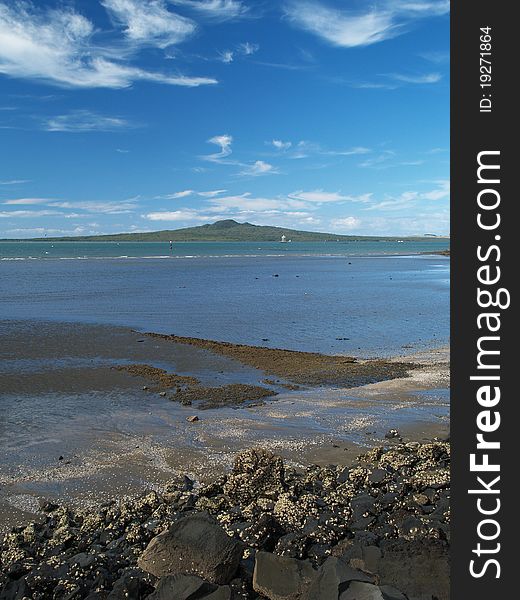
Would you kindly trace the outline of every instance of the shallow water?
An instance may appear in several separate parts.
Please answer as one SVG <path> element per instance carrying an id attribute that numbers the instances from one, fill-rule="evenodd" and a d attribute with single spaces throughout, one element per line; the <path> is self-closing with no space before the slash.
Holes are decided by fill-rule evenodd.
<path id="1" fill-rule="evenodd" d="M 280 394 L 259 406 L 226 407 L 201 411 L 195 406 L 185 407 L 142 387 L 149 382 L 110 368 L 115 365 L 139 362 L 165 368 L 170 372 L 194 375 L 207 385 L 221 385 L 232 381 L 265 385 L 263 372 L 200 349 L 146 336 L 121 328 L 75 324 L 59 324 L 36 322 L 1 322 L 0 334 L 6 343 L 0 346 L 0 359 L 4 359 L 0 383 L 0 529 L 35 514 L 38 496 L 83 504 L 119 495 L 136 494 L 185 472 L 196 478 L 210 479 L 230 465 L 237 451 L 256 445 L 271 449 L 296 464 L 345 461 L 349 447 L 368 447 L 382 439 L 390 427 L 409 432 L 407 439 L 423 439 L 447 432 L 450 397 L 447 390 L 366 395 L 361 387 L 350 390 L 322 387 L 288 391 L 274 385 Z M 200 417 L 198 423 L 188 423 L 186 417 L 195 413 Z"/>
<path id="2" fill-rule="evenodd" d="M 30 319 L 98 323 L 127 326 L 144 331 L 151 331 L 240 343 L 300 350 L 373 356 L 402 354 L 402 347 L 417 349 L 446 345 L 449 333 L 449 259 L 441 256 L 334 256 L 288 256 L 262 256 L 180 258 L 171 260 L 149 259 L 114 260 L 110 259 L 9 261 L 0 263 L 0 313 L 3 319 L 20 320 Z"/>

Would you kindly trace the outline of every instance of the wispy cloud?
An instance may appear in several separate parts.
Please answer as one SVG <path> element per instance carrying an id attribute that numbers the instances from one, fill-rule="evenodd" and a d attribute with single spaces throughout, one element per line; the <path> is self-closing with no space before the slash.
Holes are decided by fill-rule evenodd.
<path id="1" fill-rule="evenodd" d="M 193 87 L 217 83 L 214 78 L 186 76 L 178 73 L 170 74 L 146 70 L 130 64 L 135 48 L 125 47 L 120 43 L 111 46 L 94 44 L 93 39 L 99 33 L 90 20 L 72 9 L 64 8 L 43 10 L 30 2 L 18 2 L 11 6 L 1 2 L 0 7 L 0 74 L 21 78 L 39 80 L 62 87 L 91 88 L 127 88 L 137 81 L 147 81 L 165 84 Z M 140 35 L 137 24 L 127 26 L 127 35 L 131 31 L 134 36 L 145 35 L 144 31 L 154 29 L 149 21 L 144 21 Z M 128 7 L 136 5 L 133 0 L 119 0 Z M 166 36 L 163 25 L 159 38 Z M 154 3 L 158 6 L 163 3 Z"/>
<path id="2" fill-rule="evenodd" d="M 245 165 L 242 170 L 239 174 L 243 176 L 251 176 L 255 177 L 270 174 L 276 174 L 280 172 L 275 166 L 271 164 L 261 160 L 256 160 L 253 164 L 249 165 Z"/>
<path id="3" fill-rule="evenodd" d="M 357 165 L 363 168 L 384 168 L 388 165 L 388 161 L 395 157 L 395 152 L 391 150 L 386 150 L 365 160 Z"/>
<path id="4" fill-rule="evenodd" d="M 384 200 L 370 206 L 365 210 L 387 210 L 394 211 L 409 208 L 411 204 L 427 201 L 431 201 L 435 202 L 449 198 L 450 192 L 450 180 L 440 180 L 436 182 L 436 187 L 432 189 L 424 191 L 406 191 L 399 195 L 394 197 L 388 197 Z"/>
<path id="5" fill-rule="evenodd" d="M 191 196 L 195 193 L 193 190 L 185 190 L 177 192 L 163 195 L 155 196 L 155 199 L 179 199 Z"/>
<path id="6" fill-rule="evenodd" d="M 390 73 L 386 75 L 386 76 L 397 81 L 414 84 L 430 84 L 439 82 L 442 78 L 442 75 L 439 73 L 431 73 L 415 75 L 410 75 L 398 73 Z"/>
<path id="7" fill-rule="evenodd" d="M 53 201 L 51 199 L 39 198 L 20 198 L 16 199 L 10 199 L 1 203 L 7 205 L 33 205 L 46 204 Z"/>
<path id="8" fill-rule="evenodd" d="M 259 50 L 260 46 L 257 44 L 252 43 L 248 42 L 243 43 L 239 44 L 238 49 L 239 52 L 246 56 L 249 56 L 254 54 Z"/>
<path id="9" fill-rule="evenodd" d="M 126 200 L 124 201 L 109 201 L 105 202 L 95 201 L 54 201 L 47 204 L 48 206 L 66 209 L 79 210 L 83 210 L 90 213 L 101 214 L 110 214 L 114 215 L 121 214 L 128 214 L 134 212 L 137 207 L 135 200 Z"/>
<path id="10" fill-rule="evenodd" d="M 168 0 L 172 4 L 188 7 L 208 18 L 219 21 L 223 21 L 235 19 L 248 15 L 249 9 L 244 3 L 239 0 Z"/>
<path id="11" fill-rule="evenodd" d="M 14 211 L 0 211 L 0 218 L 32 218 L 37 217 L 56 216 L 62 214 L 58 211 L 48 210 L 16 210 Z"/>
<path id="12" fill-rule="evenodd" d="M 444 0 L 425 1 L 421 0 L 406 2 L 399 0 L 383 0 L 375 9 L 371 4 L 368 9 L 357 11 L 332 8 L 314 0 L 292 0 L 286 6 L 286 15 L 293 24 L 316 35 L 334 46 L 350 48 L 369 45 L 393 38 L 406 32 L 415 20 L 430 17 L 443 15 L 449 12 L 449 2 Z"/>
<path id="13" fill-rule="evenodd" d="M 19 179 L 13 179 L 11 180 L 0 180 L 0 185 L 17 185 L 27 183 L 31 180 Z"/>
<path id="14" fill-rule="evenodd" d="M 435 64 L 441 64 L 448 63 L 450 59 L 450 55 L 449 51 L 429 51 L 418 54 L 421 58 Z"/>
<path id="15" fill-rule="evenodd" d="M 212 198 L 217 196 L 226 192 L 228 190 L 222 189 L 220 190 L 213 190 L 198 192 L 198 195 L 203 197 Z"/>
<path id="16" fill-rule="evenodd" d="M 346 195 L 339 192 L 329 192 L 322 190 L 307 191 L 301 191 L 295 192 L 289 195 L 291 197 L 305 202 L 318 203 L 343 202 L 368 202 L 373 194 L 368 193 L 360 195 Z"/>
<path id="17" fill-rule="evenodd" d="M 361 224 L 361 220 L 359 218 L 352 216 L 337 218 L 330 221 L 331 228 L 339 232 L 346 231 L 351 232 L 351 231 L 359 228 Z"/>
<path id="18" fill-rule="evenodd" d="M 212 218 L 205 214 L 200 214 L 200 212 L 196 210 L 186 209 L 181 209 L 174 211 L 159 211 L 147 213 L 142 215 L 142 218 L 152 221 L 207 221 Z"/>
<path id="19" fill-rule="evenodd" d="M 358 146 L 342 149 L 332 149 L 324 147 L 321 144 L 304 140 L 293 142 L 288 140 L 284 141 L 279 139 L 274 139 L 266 143 L 271 145 L 280 152 L 282 152 L 285 157 L 293 159 L 298 159 L 307 158 L 314 155 L 319 156 L 351 156 L 367 154 L 371 152 L 370 148 L 362 146 Z"/>
<path id="20" fill-rule="evenodd" d="M 213 162 L 221 162 L 232 153 L 233 136 L 226 134 L 215 136 L 206 141 L 209 143 L 216 145 L 220 147 L 220 151 L 209 155 L 202 156 L 203 159 Z"/>
<path id="21" fill-rule="evenodd" d="M 228 64 L 234 61 L 234 52 L 229 50 L 227 50 L 219 53 L 219 60 L 224 63 Z"/>
<path id="22" fill-rule="evenodd" d="M 204 191 L 186 190 L 155 196 L 154 199 L 162 199 L 169 200 L 180 199 L 192 196 L 197 196 L 207 198 L 212 198 L 217 196 L 225 192 L 227 190 L 214 190 Z"/>
<path id="23" fill-rule="evenodd" d="M 124 119 L 119 117 L 112 117 L 98 114 L 85 110 L 77 110 L 64 115 L 60 115 L 44 120 L 43 127 L 46 131 L 59 132 L 76 132 L 107 131 L 113 131 L 127 129 L 134 127 L 131 123 Z"/>
<path id="24" fill-rule="evenodd" d="M 7 205 L 42 205 L 46 207 L 75 210 L 82 210 L 88 213 L 109 214 L 126 214 L 134 211 L 137 206 L 136 200 L 132 199 L 120 201 L 70 201 L 45 198 L 18 198 L 4 201 L 2 204 Z M 75 214 L 69 216 L 79 217 Z M 55 212 L 52 214 L 64 214 Z M 15 214 L 14 212 L 9 214 Z"/>
<path id="25" fill-rule="evenodd" d="M 387 83 L 376 82 L 364 81 L 351 81 L 347 82 L 350 87 L 357 89 L 362 89 L 385 90 L 396 90 L 399 86 L 395 84 Z"/>
<path id="26" fill-rule="evenodd" d="M 288 141 L 283 142 L 285 141 L 275 139 L 270 142 L 270 144 L 278 150 L 287 150 L 292 146 L 292 142 Z"/>
<path id="27" fill-rule="evenodd" d="M 182 42 L 193 34 L 196 29 L 196 24 L 191 20 L 168 10 L 165 3 L 161 0 L 102 0 L 102 3 L 115 23 L 124 27 L 124 33 L 130 41 L 135 43 L 163 48 Z"/>
<path id="28" fill-rule="evenodd" d="M 218 53 L 218 60 L 224 63 L 229 64 L 235 61 L 236 58 L 245 57 L 251 56 L 256 53 L 259 49 L 259 45 L 246 42 L 237 45 L 234 49 L 230 50 L 225 50 Z"/>

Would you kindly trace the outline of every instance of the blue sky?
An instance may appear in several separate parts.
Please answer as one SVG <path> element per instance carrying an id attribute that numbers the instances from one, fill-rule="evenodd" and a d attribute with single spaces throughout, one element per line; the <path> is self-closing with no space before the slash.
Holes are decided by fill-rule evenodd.
<path id="1" fill-rule="evenodd" d="M 400 235 L 449 233 L 449 3 L 442 0 L 297 0 L 64 0 L 28 1 L 0 0 L 0 236 L 10 238 L 174 229 L 229 218 L 256 223 L 349 234 Z"/>

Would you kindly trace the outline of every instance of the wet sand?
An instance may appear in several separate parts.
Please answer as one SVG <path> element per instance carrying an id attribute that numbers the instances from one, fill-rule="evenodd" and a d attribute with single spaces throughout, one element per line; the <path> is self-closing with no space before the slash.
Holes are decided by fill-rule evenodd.
<path id="1" fill-rule="evenodd" d="M 389 429 L 397 428 L 406 441 L 423 441 L 449 434 L 448 351 L 402 357 L 387 361 L 358 361 L 353 358 L 240 346 L 209 341 L 140 334 L 124 328 L 27 322 L 11 324 L 3 329 L 2 370 L 0 374 L 6 418 L 0 424 L 2 458 L 0 472 L 0 527 L 35 518 L 41 498 L 54 499 L 85 507 L 115 497 L 136 496 L 146 489 L 160 489 L 169 481 L 184 474 L 206 482 L 229 468 L 237 451 L 259 444 L 283 456 L 292 466 L 344 464 L 365 449 L 382 443 L 396 443 L 384 438 Z M 226 396 L 232 386 L 240 386 L 244 397 L 231 405 L 202 407 L 200 391 L 213 389 Z M 268 390 L 260 402 L 242 402 L 253 388 Z M 189 390 L 191 405 L 169 400 L 170 395 Z M 133 370 L 134 365 L 152 367 L 148 374 Z M 186 421 L 192 415 L 200 417 L 196 423 Z M 160 380 L 149 381 L 151 373 Z"/>
<path id="2" fill-rule="evenodd" d="M 359 360 L 351 356 L 332 355 L 236 344 L 196 338 L 148 333 L 151 337 L 208 350 L 213 353 L 233 358 L 241 363 L 296 383 L 307 385 L 340 385 L 346 387 L 353 387 L 383 380 L 405 377 L 415 365 L 411 362 L 406 363 L 394 360 Z"/>

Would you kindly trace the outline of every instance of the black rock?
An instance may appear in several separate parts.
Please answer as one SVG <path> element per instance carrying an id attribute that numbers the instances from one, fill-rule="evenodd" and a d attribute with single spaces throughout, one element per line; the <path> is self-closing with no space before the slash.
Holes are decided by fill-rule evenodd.
<path id="1" fill-rule="evenodd" d="M 253 590 L 271 600 L 299 600 L 314 578 L 316 574 L 309 561 L 303 561 L 264 552 L 257 552 L 253 580 Z"/>
<path id="2" fill-rule="evenodd" d="M 342 484 L 348 481 L 349 479 L 350 470 L 348 467 L 344 467 L 339 474 L 337 478 L 337 482 L 338 484 Z"/>
<path id="3" fill-rule="evenodd" d="M 351 582 L 346 590 L 339 595 L 339 600 L 384 600 L 384 597 L 379 587 L 373 584 L 362 582 L 354 581 Z"/>
<path id="4" fill-rule="evenodd" d="M 383 469 L 381 469 L 375 468 L 377 469 L 373 469 L 368 478 L 369 483 L 375 484 L 379 484 L 383 482 L 386 478 L 388 475 L 387 471 Z"/>
<path id="5" fill-rule="evenodd" d="M 153 590 L 153 588 L 145 573 L 138 569 L 129 569 L 114 583 L 112 591 L 108 595 L 107 600 L 119 600 L 138 599 L 147 597 Z"/>
<path id="6" fill-rule="evenodd" d="M 228 583 L 233 577 L 237 570 L 242 552 L 240 543 L 229 537 L 213 518 L 206 513 L 196 513 L 182 518 L 175 522 L 168 530 L 152 539 L 138 561 L 138 565 L 144 570 L 159 578 L 168 574 L 184 573 L 197 575 L 213 583 L 220 584 Z"/>
<path id="7" fill-rule="evenodd" d="M 191 600 L 197 598 L 205 598 L 217 589 L 217 586 L 211 584 L 195 575 L 177 574 L 166 576 L 160 579 L 155 591 L 147 597 L 150 600 Z M 128 596 L 133 599 L 136 596 Z"/>
<path id="8" fill-rule="evenodd" d="M 379 587 L 383 596 L 384 600 L 408 600 L 406 596 L 402 592 L 391 586 L 385 585 Z"/>
<path id="9" fill-rule="evenodd" d="M 304 600 L 324 600 L 330 598 L 338 598 L 341 593 L 348 588 L 350 582 L 374 582 L 373 578 L 367 574 L 352 568 L 336 557 L 329 557 L 324 563 L 320 569 L 317 576 L 312 583 L 304 596 Z"/>
<path id="10" fill-rule="evenodd" d="M 20 579 L 22 580 L 8 582 L 7 584 L 0 593 L 0 600 L 22 600 L 25 598 L 30 596 L 30 591 L 29 587 L 24 579 Z"/>

